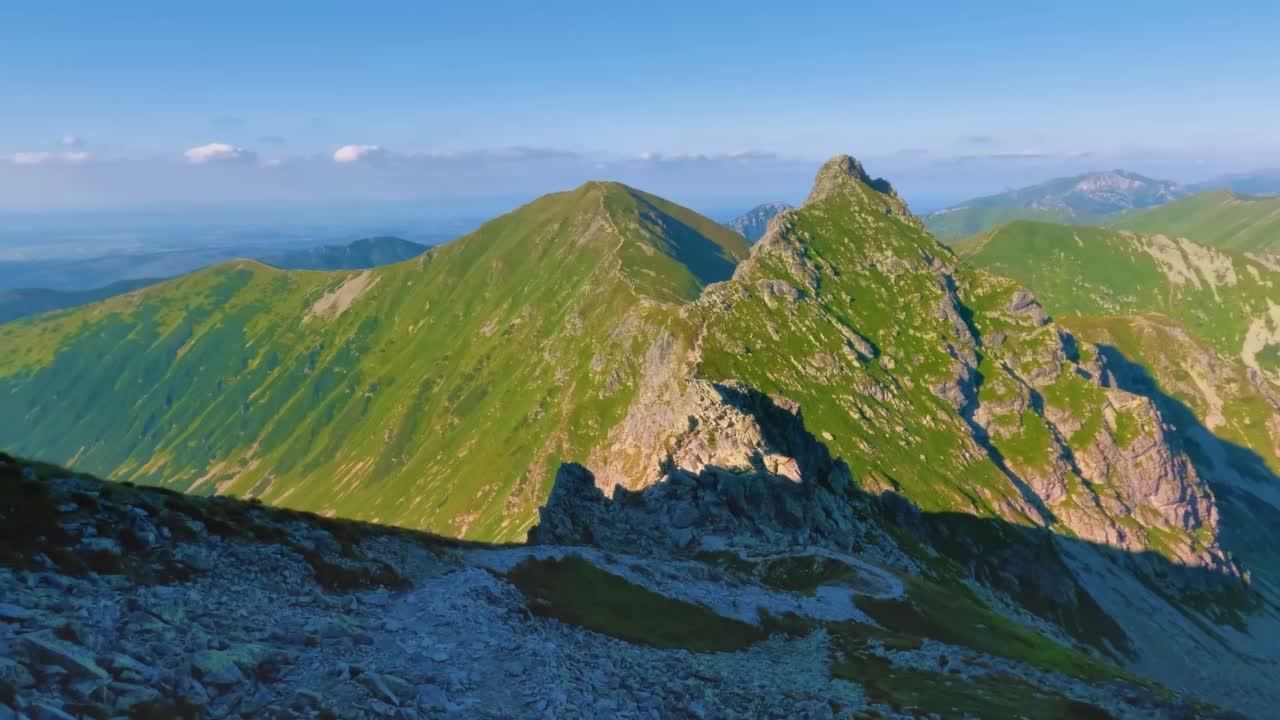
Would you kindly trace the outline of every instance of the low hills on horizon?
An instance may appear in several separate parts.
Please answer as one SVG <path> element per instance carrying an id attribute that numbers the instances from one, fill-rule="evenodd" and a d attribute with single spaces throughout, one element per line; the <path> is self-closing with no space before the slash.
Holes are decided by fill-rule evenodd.
<path id="1" fill-rule="evenodd" d="M 1276 657 L 1280 530 L 1280 403 L 1276 399 L 1280 322 L 1275 269 L 1246 255 L 1124 231 L 1015 221 L 952 249 L 938 243 L 885 180 L 871 178 L 854 158 L 840 155 L 823 165 L 804 204 L 776 212 L 757 241 L 664 199 L 617 183 L 595 182 L 540 198 L 456 240 L 399 263 L 359 271 L 297 272 L 248 261 L 221 264 L 116 298 L 1 325 L 0 415 L 24 420 L 0 427 L 0 448 L 100 475 L 197 494 L 225 494 L 312 512 L 490 541 L 521 540 L 541 518 L 546 534 L 558 527 L 540 512 L 575 461 L 591 471 L 584 485 L 612 492 L 616 507 L 653 511 L 676 548 L 695 553 L 704 503 L 723 503 L 732 518 L 714 534 L 725 542 L 848 543 L 864 528 L 885 528 L 879 542 L 907 574 L 928 577 L 956 599 L 980 585 L 984 604 L 1029 621 L 1041 643 L 1051 637 L 1161 683 L 1254 712 L 1274 700 L 1266 690 Z M 976 537 L 917 534 L 913 514 L 989 520 L 1045 533 L 1031 560 L 1012 530 Z M 660 486 L 677 495 L 669 507 L 649 505 L 644 492 Z"/>
<path id="2" fill-rule="evenodd" d="M 260 254 L 254 258 L 274 267 L 301 270 L 344 270 L 365 269 L 398 262 L 417 256 L 426 250 L 429 246 L 390 236 L 378 236 L 357 240 L 345 245 L 330 245 Z M 76 307 L 136 290 L 161 282 L 161 278 L 130 278 L 115 281 L 102 286 L 85 290 L 58 290 L 46 288 L 24 288 L 0 289 L 0 324 L 24 317 L 54 310 Z"/>

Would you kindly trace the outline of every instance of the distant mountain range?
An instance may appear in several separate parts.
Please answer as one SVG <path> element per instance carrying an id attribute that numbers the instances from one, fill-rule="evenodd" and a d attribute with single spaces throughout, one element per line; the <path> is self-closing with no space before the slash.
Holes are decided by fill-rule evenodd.
<path id="1" fill-rule="evenodd" d="M 288 252 L 278 255 L 266 255 L 255 258 L 267 264 L 283 269 L 338 270 L 361 270 L 396 263 L 412 258 L 427 250 L 429 246 L 390 236 L 380 236 L 358 240 L 346 245 L 331 245 Z"/>
<path id="2" fill-rule="evenodd" d="M 1192 185 L 1188 188 L 1196 192 L 1212 190 L 1224 190 L 1245 195 L 1275 195 L 1280 194 L 1280 168 L 1273 168 L 1220 176 L 1205 182 Z"/>
<path id="3" fill-rule="evenodd" d="M 157 272 L 175 275 L 190 271 L 193 263 L 207 264 L 224 261 L 229 251 L 204 250 L 187 253 L 134 255 L 122 255 L 92 260 L 27 263 L 11 263 L 21 267 L 10 274 L 24 280 L 44 277 L 74 282 L 76 273 L 91 277 L 100 272 L 107 275 L 124 274 L 130 277 L 87 289 L 18 288 L 0 289 L 0 323 L 48 311 L 76 307 L 125 293 L 160 282 L 158 277 L 132 277 L 140 273 Z M 428 246 L 394 237 L 382 236 L 358 240 L 346 245 L 332 245 L 292 251 L 268 252 L 254 255 L 257 260 L 282 269 L 301 270 L 360 270 L 403 261 L 421 254 Z"/>
<path id="4" fill-rule="evenodd" d="M 757 241 L 765 234 L 769 220 L 781 213 L 793 207 L 785 202 L 778 201 L 760 205 L 726 223 L 726 227 L 737 232 L 753 243 Z"/>
<path id="5" fill-rule="evenodd" d="M 1172 181 L 1154 179 L 1123 170 L 1112 170 L 1056 179 L 1039 184 L 994 195 L 977 198 L 924 216 L 923 220 L 932 233 L 943 239 L 956 239 L 972 235 L 1004 222 L 1016 220 L 1037 220 L 1070 224 L 1093 224 L 1100 215 L 1160 205 L 1187 195 L 1188 189 Z"/>
<path id="6" fill-rule="evenodd" d="M 34 288 L 23 288 L 0 290 L 0 323 L 8 322 L 22 317 L 50 311 L 84 305 L 135 290 L 156 283 L 158 279 L 139 279 L 135 280 L 124 280 L 98 288 L 80 291 L 68 291 Z"/>

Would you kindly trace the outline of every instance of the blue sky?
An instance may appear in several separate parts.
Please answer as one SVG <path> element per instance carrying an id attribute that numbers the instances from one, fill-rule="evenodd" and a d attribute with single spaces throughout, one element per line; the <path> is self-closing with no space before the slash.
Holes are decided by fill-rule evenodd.
<path id="1" fill-rule="evenodd" d="M 1181 180 L 1280 164 L 1280 55 L 1273 35 L 1280 22 L 1277 3 L 1078 2 L 1051 9 L 1029 2 L 913 3 L 716 3 L 684 2 L 400 3 L 6 3 L 0 20 L 0 209 L 404 201 L 477 195 L 526 196 L 596 176 L 613 176 L 700 203 L 801 196 L 817 162 L 836 152 L 851 152 L 898 184 L 913 203 L 927 206 L 1069 172 L 1117 166 Z"/>

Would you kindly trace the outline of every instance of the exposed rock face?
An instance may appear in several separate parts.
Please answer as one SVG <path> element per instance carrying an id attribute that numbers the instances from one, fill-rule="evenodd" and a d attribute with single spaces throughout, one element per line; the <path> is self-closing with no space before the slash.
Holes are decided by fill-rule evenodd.
<path id="1" fill-rule="evenodd" d="M 750 242 L 756 242 L 766 233 L 769 222 L 776 216 L 790 209 L 790 205 L 784 202 L 772 202 L 758 206 L 724 224 L 729 228 L 741 234 Z"/>
<path id="2" fill-rule="evenodd" d="M 612 548 L 637 547 L 651 553 L 694 549 L 708 543 L 768 552 L 787 547 L 814 545 L 847 551 L 854 545 L 892 547 L 875 524 L 866 521 L 865 499 L 856 492 L 848 466 L 837 460 L 805 428 L 797 406 L 787 400 L 769 398 L 734 385 L 715 385 L 696 380 L 692 392 L 699 405 L 687 418 L 687 432 L 667 435 L 660 439 L 673 449 L 660 464 L 661 477 L 633 490 L 619 484 L 611 485 L 612 500 L 607 500 L 596 477 L 579 464 L 562 465 L 547 503 L 540 511 L 540 523 L 530 534 L 530 541 L 543 544 L 590 543 Z"/>

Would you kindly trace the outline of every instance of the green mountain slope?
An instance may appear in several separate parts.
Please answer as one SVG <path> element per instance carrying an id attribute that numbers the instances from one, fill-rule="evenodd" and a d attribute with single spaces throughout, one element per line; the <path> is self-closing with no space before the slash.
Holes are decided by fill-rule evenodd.
<path id="1" fill-rule="evenodd" d="M 1186 241 L 1101 228 L 1082 228 L 1040 223 L 1010 223 L 957 245 L 957 252 L 972 263 L 1013 278 L 1033 289 L 1052 314 L 1093 316 L 1134 315 L 1156 313 L 1166 315 L 1226 357 L 1236 358 L 1276 380 L 1280 377 L 1280 272 L 1260 261 Z"/>
<path id="2" fill-rule="evenodd" d="M 1107 221 L 1108 226 L 1144 233 L 1158 233 L 1174 237 L 1184 237 L 1201 244 L 1217 248 L 1280 258 L 1280 197 L 1250 197 L 1226 191 L 1211 191 L 1185 198 L 1160 207 L 1123 214 Z M 1280 260 L 1272 260 L 1274 267 L 1280 267 Z"/>
<path id="3" fill-rule="evenodd" d="M 428 249 L 428 246 L 389 236 L 380 236 L 357 240 L 347 245 L 332 245 L 293 251 L 263 258 L 264 262 L 282 269 L 315 270 L 359 270 L 397 263 L 415 257 Z"/>
<path id="4" fill-rule="evenodd" d="M 54 310 L 77 307 L 142 288 L 158 282 L 154 279 L 140 279 L 119 281 L 96 289 L 81 291 L 64 291 L 34 288 L 0 290 L 0 324 L 20 318 Z"/>
<path id="5" fill-rule="evenodd" d="M 926 215 L 923 219 L 926 226 L 939 239 L 954 240 L 981 232 L 1002 223 L 1017 220 L 1028 220 L 1074 224 L 1096 224 L 1106 214 L 1159 205 L 1187 194 L 1182 187 L 1170 181 L 1155 180 L 1122 169 L 1051 180 L 1043 183 L 998 194 L 973 199 L 959 205 Z"/>
<path id="6" fill-rule="evenodd" d="M 836 168 L 831 189 L 819 188 L 776 238 L 738 274 L 754 298 L 735 303 L 732 313 L 717 314 L 704 336 L 702 373 L 713 379 L 737 378 L 765 392 L 781 394 L 800 403 L 808 426 L 831 436 L 829 446 L 848 463 L 864 485 L 899 491 L 928 511 L 957 510 L 1035 524 L 1062 524 L 1083 535 L 1107 513 L 1088 519 L 1099 500 L 1091 496 L 1093 483 L 1059 464 L 1064 451 L 1086 457 L 1109 423 L 1101 416 L 1104 390 L 1076 375 L 1058 328 L 1043 324 L 1039 308 L 1010 281 L 970 271 L 931 239 L 895 196 L 878 192 L 856 169 L 849 177 Z M 1047 408 L 1036 409 L 1028 400 L 1027 386 L 1035 386 Z M 795 288 L 777 297 L 780 282 Z M 1063 505 L 1052 509 L 1047 497 Z"/>
<path id="7" fill-rule="evenodd" d="M 1086 213 L 1065 207 L 1041 207 L 1019 208 L 997 207 L 991 208 L 969 207 L 956 207 L 929 214 L 923 218 L 925 225 L 934 236 L 945 242 L 956 241 L 976 234 L 1003 223 L 1018 220 L 1026 220 L 1083 225 L 1096 224 L 1101 216 Z"/>
<path id="8" fill-rule="evenodd" d="M 705 283 L 726 279 L 748 248 L 742 237 L 688 210 L 618 184 L 590 183 L 574 191 L 550 195 L 484 225 L 474 233 L 401 264 L 360 272 L 287 272 L 249 261 L 225 264 L 89 307 L 9 324 L 0 329 L 0 346 L 17 349 L 0 359 L 0 414 L 23 421 L 2 424 L 0 445 L 124 479 L 165 483 L 182 490 L 250 495 L 289 506 L 486 538 L 522 536 L 560 460 L 584 454 L 615 421 L 635 387 L 636 364 L 648 341 Z"/>

